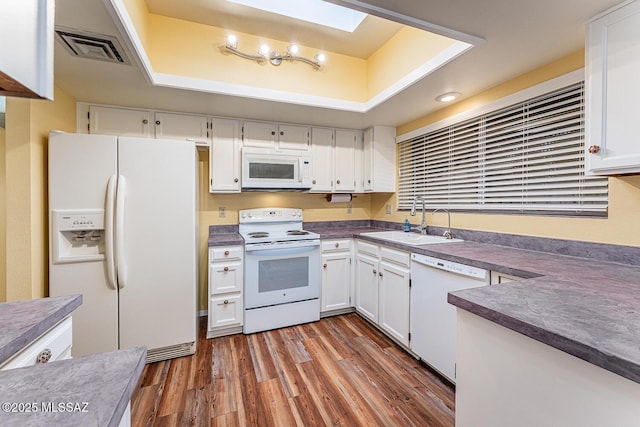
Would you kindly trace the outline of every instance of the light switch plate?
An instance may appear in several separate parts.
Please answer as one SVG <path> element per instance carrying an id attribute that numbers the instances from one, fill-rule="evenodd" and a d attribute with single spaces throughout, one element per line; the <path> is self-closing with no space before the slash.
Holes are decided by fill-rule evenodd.
<path id="1" fill-rule="evenodd" d="M 226 216 L 226 208 L 222 206 L 220 206 L 219 209 L 219 218 L 225 218 Z"/>
<path id="2" fill-rule="evenodd" d="M 392 210 L 391 205 L 389 204 L 387 205 L 386 206 L 386 214 L 391 214 Z"/>

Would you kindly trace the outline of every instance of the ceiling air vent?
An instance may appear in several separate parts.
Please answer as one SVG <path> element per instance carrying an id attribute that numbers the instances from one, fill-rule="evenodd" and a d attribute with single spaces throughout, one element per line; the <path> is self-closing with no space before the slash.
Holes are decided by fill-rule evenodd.
<path id="1" fill-rule="evenodd" d="M 124 50 L 118 41 L 115 37 L 78 30 L 56 26 L 55 30 L 56 38 L 66 49 L 71 54 L 78 57 L 104 61 L 114 63 L 120 63 L 130 65 L 130 62 L 124 54 Z"/>

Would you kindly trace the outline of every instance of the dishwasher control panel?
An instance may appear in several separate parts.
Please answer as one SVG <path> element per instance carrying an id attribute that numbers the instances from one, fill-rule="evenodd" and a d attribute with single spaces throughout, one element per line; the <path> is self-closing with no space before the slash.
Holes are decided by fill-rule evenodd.
<path id="1" fill-rule="evenodd" d="M 436 258 L 415 253 L 411 253 L 411 260 L 431 267 L 455 273 L 470 277 L 473 277 L 478 279 L 485 280 L 487 276 L 487 270 L 480 268 L 455 262 Z"/>

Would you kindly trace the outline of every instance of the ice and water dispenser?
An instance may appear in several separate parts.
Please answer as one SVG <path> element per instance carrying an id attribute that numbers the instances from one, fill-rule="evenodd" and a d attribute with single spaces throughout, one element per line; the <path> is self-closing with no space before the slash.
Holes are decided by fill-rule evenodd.
<path id="1" fill-rule="evenodd" d="M 54 264 L 71 263 L 93 261 L 100 261 L 104 259 L 105 249 L 104 210 L 52 210 L 52 217 L 52 260 Z"/>

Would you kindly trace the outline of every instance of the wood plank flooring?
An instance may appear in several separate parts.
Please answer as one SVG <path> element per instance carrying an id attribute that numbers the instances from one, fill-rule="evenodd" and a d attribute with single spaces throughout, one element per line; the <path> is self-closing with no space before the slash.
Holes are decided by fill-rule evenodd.
<path id="1" fill-rule="evenodd" d="M 249 335 L 237 335 L 206 340 L 206 317 L 200 320 L 198 348 L 195 355 L 147 365 L 132 398 L 132 426 L 320 426 L 325 425 L 362 426 L 454 426 L 454 393 L 451 387 L 354 313 L 322 319 L 318 322 Z"/>

